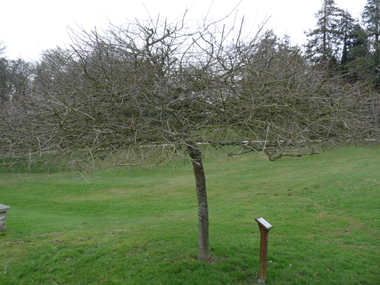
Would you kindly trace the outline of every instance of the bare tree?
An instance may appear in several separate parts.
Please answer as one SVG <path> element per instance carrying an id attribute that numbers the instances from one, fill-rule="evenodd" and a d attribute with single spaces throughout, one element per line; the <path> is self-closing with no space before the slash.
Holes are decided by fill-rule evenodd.
<path id="1" fill-rule="evenodd" d="M 230 147 L 229 154 L 233 156 L 248 152 L 260 152 L 275 160 L 287 155 L 296 156 L 315 153 L 316 147 L 341 140 L 354 139 L 366 133 L 360 108 L 368 93 L 359 85 L 349 85 L 328 73 L 325 69 L 309 64 L 299 50 L 270 32 L 259 32 L 251 38 L 243 36 L 242 27 L 226 29 L 217 22 L 192 31 L 185 24 L 185 19 L 171 25 L 158 19 L 142 23 L 138 21 L 100 33 L 96 31 L 73 33 L 73 42 L 69 48 L 47 51 L 36 69 L 33 96 L 9 108 L 7 116 L 1 116 L 0 126 L 2 145 L 3 166 L 10 166 L 20 161 L 31 163 L 39 161 L 49 165 L 74 166 L 80 169 L 97 166 L 103 160 L 111 161 L 116 166 L 132 166 L 156 159 L 171 161 L 178 157 L 191 160 L 193 164 L 198 201 L 199 247 L 198 260 L 210 259 L 206 183 L 199 144 L 217 147 Z"/>

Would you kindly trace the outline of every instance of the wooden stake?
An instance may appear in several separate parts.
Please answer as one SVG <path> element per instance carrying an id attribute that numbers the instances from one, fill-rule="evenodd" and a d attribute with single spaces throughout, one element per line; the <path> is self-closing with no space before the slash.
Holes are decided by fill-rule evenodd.
<path id="1" fill-rule="evenodd" d="M 255 219 L 258 223 L 260 231 L 260 258 L 259 277 L 258 282 L 261 283 L 265 283 L 267 278 L 267 264 L 268 242 L 268 236 L 269 230 L 274 227 L 263 218 L 261 217 L 256 219 Z"/>

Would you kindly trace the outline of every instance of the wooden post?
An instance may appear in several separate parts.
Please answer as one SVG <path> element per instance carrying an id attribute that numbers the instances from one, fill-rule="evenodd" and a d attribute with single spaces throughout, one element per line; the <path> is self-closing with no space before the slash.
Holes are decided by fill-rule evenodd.
<path id="1" fill-rule="evenodd" d="M 274 227 L 273 226 L 267 222 L 264 218 L 260 217 L 254 220 L 258 221 L 257 222 L 259 226 L 260 232 L 260 258 L 259 277 L 258 282 L 261 283 L 265 283 L 267 278 L 267 264 L 268 242 L 268 236 L 269 230 Z"/>

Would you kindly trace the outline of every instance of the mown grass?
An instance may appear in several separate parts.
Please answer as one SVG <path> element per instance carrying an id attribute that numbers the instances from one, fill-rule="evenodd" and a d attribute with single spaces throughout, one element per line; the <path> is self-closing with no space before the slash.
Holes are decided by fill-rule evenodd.
<path id="1" fill-rule="evenodd" d="M 252 159 L 249 155 L 222 162 L 209 159 L 205 163 L 209 201 L 211 262 L 197 262 L 197 206 L 192 165 L 185 163 L 174 172 L 171 166 L 146 169 L 102 169 L 87 179 L 91 185 L 71 173 L 0 173 L 0 202 L 12 207 L 7 217 L 8 232 L 0 235 L 0 284 L 256 284 L 259 265 L 259 230 L 255 218 L 262 216 L 275 227 L 269 232 L 268 273 L 268 284 L 380 284 L 380 200 L 379 147 L 347 148 L 303 158 L 287 158 L 274 162 L 261 158 Z"/>

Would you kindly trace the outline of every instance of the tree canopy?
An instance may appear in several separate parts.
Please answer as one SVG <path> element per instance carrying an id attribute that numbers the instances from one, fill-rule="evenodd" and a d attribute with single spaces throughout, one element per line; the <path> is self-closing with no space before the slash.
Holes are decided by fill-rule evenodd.
<path id="1" fill-rule="evenodd" d="M 130 22 L 120 27 L 111 26 L 108 31 L 100 32 L 96 30 L 73 32 L 71 45 L 67 48 L 57 48 L 45 52 L 41 61 L 32 66 L 33 74 L 19 80 L 29 89 L 13 89 L 23 100 L 9 100 L 1 112 L 0 122 L 2 167 L 8 167 L 19 163 L 67 166 L 82 169 L 96 166 L 106 160 L 117 166 L 132 166 L 155 160 L 174 161 L 175 157 L 191 160 L 194 168 L 198 201 L 199 231 L 199 259 L 207 260 L 210 256 L 208 245 L 208 214 L 205 178 L 200 147 L 227 147 L 230 156 L 251 152 L 265 153 L 271 161 L 287 156 L 299 156 L 316 153 L 318 148 L 333 143 L 362 140 L 377 135 L 377 128 L 370 120 L 372 115 L 367 109 L 372 100 L 368 85 L 358 82 L 348 82 L 342 74 L 323 64 L 315 64 L 297 47 L 291 45 L 288 40 L 279 38 L 271 31 L 259 30 L 255 35 L 243 36 L 243 24 L 229 29 L 217 22 L 194 28 L 186 26 L 185 18 L 173 24 L 157 19 L 144 22 Z M 321 25 L 329 29 L 322 32 L 322 42 L 316 43 L 319 53 L 330 60 L 335 54 L 339 45 L 333 37 L 332 29 L 338 25 L 333 1 L 325 1 L 327 6 L 321 12 L 327 19 Z M 343 25 L 348 59 L 352 50 L 348 48 L 348 25 Z M 14 66 L 14 77 L 27 66 L 21 61 Z"/>

